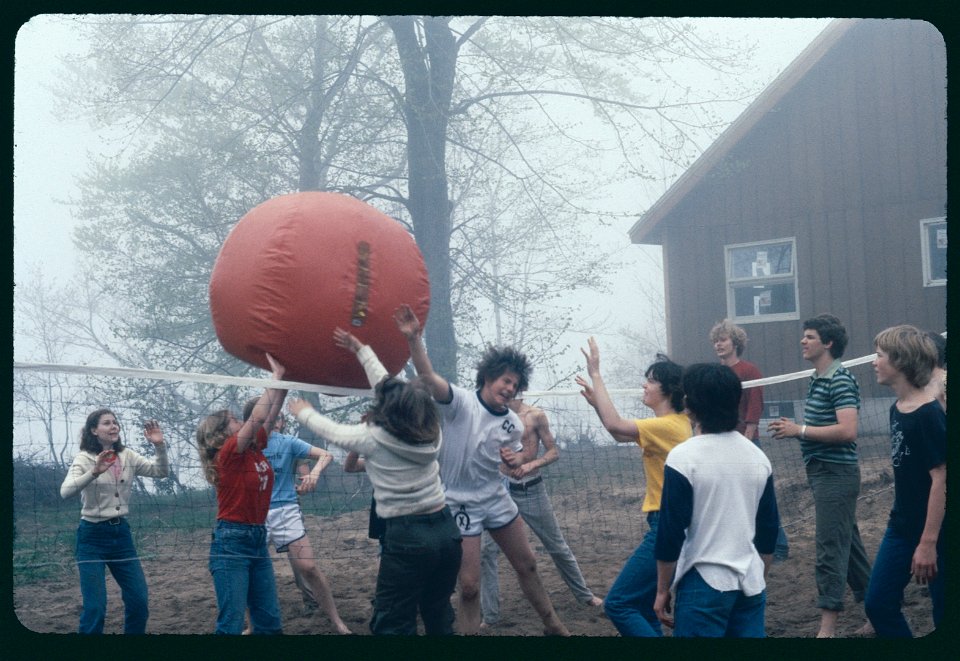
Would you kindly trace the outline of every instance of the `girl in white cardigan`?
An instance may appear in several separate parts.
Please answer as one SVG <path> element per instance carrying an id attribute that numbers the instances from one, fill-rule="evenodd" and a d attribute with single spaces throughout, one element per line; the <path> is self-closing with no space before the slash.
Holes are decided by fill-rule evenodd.
<path id="1" fill-rule="evenodd" d="M 81 433 L 80 452 L 72 462 L 60 491 L 62 498 L 68 498 L 79 493 L 82 506 L 80 524 L 77 532 L 76 553 L 83 605 L 80 617 L 79 634 L 99 634 L 103 632 L 107 602 L 105 567 L 109 569 L 120 587 L 125 608 L 124 634 L 145 634 L 148 611 L 148 594 L 147 585 L 126 518 L 135 476 L 160 478 L 168 475 L 169 467 L 163 433 L 155 419 L 148 421 L 144 428 L 144 436 L 155 448 L 156 456 L 151 459 L 125 447 L 120 437 L 120 426 L 114 413 L 108 409 L 98 409 L 89 415 Z"/>
<path id="2" fill-rule="evenodd" d="M 389 376 L 371 348 L 361 343 L 355 336 L 338 328 L 333 335 L 335 343 L 357 355 L 375 392 L 375 401 L 363 423 L 351 425 L 338 423 L 318 413 L 304 400 L 290 400 L 288 408 L 300 422 L 335 445 L 364 455 L 365 469 L 373 486 L 377 513 L 384 521 L 385 530 L 382 540 L 382 552 L 370 627 L 374 634 L 415 635 L 418 609 L 427 635 L 448 635 L 453 633 L 454 612 L 449 600 L 456 583 L 462 553 L 460 532 L 447 507 L 439 476 L 437 457 L 441 443 L 439 412 L 429 392 L 416 380 L 409 382 Z"/>

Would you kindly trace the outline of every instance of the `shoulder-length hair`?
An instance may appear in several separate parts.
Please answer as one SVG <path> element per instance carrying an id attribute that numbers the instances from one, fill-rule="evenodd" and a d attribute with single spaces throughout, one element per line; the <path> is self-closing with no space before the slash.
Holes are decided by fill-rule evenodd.
<path id="1" fill-rule="evenodd" d="M 388 377 L 381 380 L 375 387 L 375 401 L 364 418 L 366 423 L 379 426 L 401 441 L 414 445 L 430 444 L 436 442 L 440 435 L 440 417 L 439 410 L 425 383 L 418 377 L 409 382 L 393 377 Z"/>
<path id="2" fill-rule="evenodd" d="M 196 432 L 196 440 L 201 466 L 205 479 L 212 485 L 217 486 L 219 477 L 216 466 L 216 457 L 221 447 L 230 435 L 228 428 L 233 415 L 229 409 L 221 409 L 209 415 L 201 421 Z"/>
<path id="3" fill-rule="evenodd" d="M 80 449 L 95 454 L 99 454 L 102 450 L 102 446 L 94 431 L 99 424 L 101 417 L 108 414 L 113 416 L 119 421 L 113 411 L 107 408 L 102 408 L 94 411 L 89 414 L 81 431 L 80 444 Z M 118 453 L 123 451 L 125 447 L 122 441 L 122 437 L 118 439 L 113 445 L 113 450 Z"/>

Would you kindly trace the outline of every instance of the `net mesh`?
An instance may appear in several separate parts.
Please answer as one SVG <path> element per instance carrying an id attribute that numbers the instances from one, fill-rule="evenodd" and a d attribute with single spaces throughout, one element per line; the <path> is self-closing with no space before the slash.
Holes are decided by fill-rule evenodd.
<path id="1" fill-rule="evenodd" d="M 202 416 L 224 407 L 238 408 L 247 397 L 258 394 L 269 381 L 220 377 L 198 380 L 187 374 L 128 371 L 122 374 L 96 368 L 16 364 L 14 390 L 14 577 L 17 584 L 76 570 L 73 549 L 80 506 L 78 498 L 60 499 L 59 487 L 78 448 L 79 432 L 87 413 L 108 403 L 122 425 L 124 443 L 146 456 L 154 449 L 143 437 L 140 424 L 151 417 L 162 421 L 171 464 L 170 478 L 137 480 L 128 518 L 143 561 L 206 562 L 216 513 L 216 496 L 203 478 L 193 436 Z M 579 539 L 604 544 L 613 557 L 626 558 L 647 530 L 641 510 L 645 489 L 641 450 L 633 443 L 616 443 L 601 425 L 596 414 L 576 390 L 557 392 L 528 392 L 524 400 L 545 410 L 560 449 L 560 460 L 542 471 L 559 523 L 574 551 Z M 300 498 L 316 556 L 376 557 L 376 542 L 367 538 L 367 512 L 373 491 L 365 474 L 344 472 L 342 450 L 329 446 L 336 459 L 323 474 L 315 491 Z M 744 387 L 763 387 L 765 404 L 760 443 L 772 462 L 782 522 L 787 534 L 814 512 L 797 440 L 774 440 L 765 429 L 768 420 L 781 415 L 801 420 L 809 379 L 809 371 L 747 382 Z M 890 487 L 892 480 L 889 456 L 888 411 L 893 399 L 864 397 L 860 411 L 858 445 L 863 484 L 861 498 Z M 365 404 L 362 397 L 317 395 L 317 409 L 347 422 L 357 422 Z M 642 405 L 642 390 L 611 390 L 615 405 L 622 416 L 642 418 L 653 414 Z M 874 378 L 869 355 L 846 363 L 861 385 Z M 290 422 L 286 430 L 325 448 L 326 444 Z"/>

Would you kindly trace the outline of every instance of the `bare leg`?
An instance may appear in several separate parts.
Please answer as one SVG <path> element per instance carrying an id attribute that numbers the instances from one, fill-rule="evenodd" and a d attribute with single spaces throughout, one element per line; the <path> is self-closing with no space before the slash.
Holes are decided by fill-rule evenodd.
<path id="1" fill-rule="evenodd" d="M 569 636 L 570 634 L 557 615 L 537 571 L 535 557 L 527 539 L 526 528 L 521 517 L 517 517 L 513 522 L 503 528 L 490 531 L 491 535 L 500 547 L 516 572 L 522 592 L 540 616 L 545 628 L 545 634 Z"/>
<path id="2" fill-rule="evenodd" d="M 338 633 L 343 634 L 353 633 L 339 616 L 327 578 L 315 563 L 312 548 L 308 537 L 304 536 L 289 545 L 288 556 L 292 568 L 310 588 L 319 605 L 334 626 Z"/>
<path id="3" fill-rule="evenodd" d="M 460 571 L 458 576 L 459 590 L 459 603 L 457 611 L 457 631 L 462 635 L 474 635 L 478 632 L 481 622 L 480 597 L 479 591 L 481 562 L 481 535 L 462 537 L 462 555 Z"/>

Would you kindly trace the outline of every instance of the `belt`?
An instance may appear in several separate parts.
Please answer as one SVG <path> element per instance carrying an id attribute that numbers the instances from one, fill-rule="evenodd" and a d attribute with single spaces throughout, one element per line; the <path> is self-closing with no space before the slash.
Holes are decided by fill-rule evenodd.
<path id="1" fill-rule="evenodd" d="M 418 523 L 438 521 L 452 517 L 448 507 L 444 506 L 443 508 L 435 512 L 420 514 L 399 515 L 399 516 L 382 518 L 382 520 L 388 523 L 410 522 L 414 523 Z"/>
<path id="2" fill-rule="evenodd" d="M 119 525 L 124 519 L 124 517 L 117 516 L 119 517 L 113 517 L 113 518 L 100 521 L 93 522 L 89 521 L 86 522 L 95 525 L 101 525 L 105 524 L 114 525 Z"/>
<path id="3" fill-rule="evenodd" d="M 534 486 L 542 482 L 543 478 L 542 476 L 539 476 L 525 483 L 519 483 L 509 482 L 509 489 L 512 491 L 525 491 L 529 488 Z"/>

